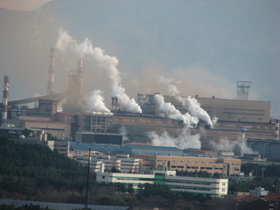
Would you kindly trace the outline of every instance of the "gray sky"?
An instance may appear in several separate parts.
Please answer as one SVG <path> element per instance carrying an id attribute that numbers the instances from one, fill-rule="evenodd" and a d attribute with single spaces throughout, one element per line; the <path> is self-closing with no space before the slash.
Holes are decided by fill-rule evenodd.
<path id="1" fill-rule="evenodd" d="M 20 10 L 29 11 L 34 9 L 42 5 L 47 2 L 51 1 L 53 0 L 0 0 L 0 8 L 5 8 L 11 10 L 16 10 L 16 11 Z"/>
<path id="2" fill-rule="evenodd" d="M 183 95 L 198 95 L 204 97 L 211 97 L 235 99 L 236 95 L 236 81 L 252 81 L 249 98 L 251 100 L 271 101 L 272 107 L 271 117 L 280 118 L 279 106 L 280 102 L 280 50 L 280 21 L 280 3 L 276 0 L 227 0 L 203 0 L 199 1 L 191 0 L 137 0 L 133 1 L 121 0 L 59 0 L 52 1 L 39 8 L 47 0 L 0 0 L 0 8 L 5 8 L 11 10 L 27 10 L 25 11 L 9 11 L 0 9 L 0 28 L 1 32 L 0 41 L 0 79 L 6 75 L 10 76 L 10 100 L 46 94 L 48 64 L 49 60 L 49 49 L 55 45 L 58 35 L 59 29 L 63 28 L 79 43 L 83 42 L 85 37 L 91 40 L 94 47 L 101 47 L 109 56 L 115 56 L 119 61 L 118 68 L 121 73 L 123 85 L 130 96 L 135 98 L 137 93 L 168 93 L 167 87 L 156 82 L 154 75 L 160 75 L 172 79 Z M 110 107 L 110 98 L 109 81 L 104 73 L 95 68 L 94 64 L 86 59 L 84 67 L 84 82 L 85 94 L 97 89 L 103 90 L 107 106 Z M 66 89 L 68 81 L 68 71 L 76 69 L 77 58 L 64 57 L 57 52 L 56 57 L 55 82 L 55 92 L 61 92 Z"/>

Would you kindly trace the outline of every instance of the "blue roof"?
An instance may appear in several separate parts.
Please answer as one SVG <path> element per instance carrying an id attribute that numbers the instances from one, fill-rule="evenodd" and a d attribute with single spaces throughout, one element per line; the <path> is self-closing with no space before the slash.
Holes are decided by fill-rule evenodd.
<path id="1" fill-rule="evenodd" d="M 108 144 L 107 145 L 95 144 L 89 144 L 77 142 L 71 142 L 69 147 L 75 151 L 89 151 L 89 149 L 90 147 L 92 151 L 93 150 L 105 153 L 109 152 L 114 151 L 122 152 L 123 151 L 121 147 L 122 146 L 116 146 Z"/>
<path id="2" fill-rule="evenodd" d="M 161 146 L 157 146 L 141 145 L 130 145 L 130 144 L 126 146 L 133 148 L 137 148 L 142 149 L 140 148 L 147 149 L 157 149 L 172 150 L 180 150 L 180 151 L 182 150 L 176 147 Z"/>

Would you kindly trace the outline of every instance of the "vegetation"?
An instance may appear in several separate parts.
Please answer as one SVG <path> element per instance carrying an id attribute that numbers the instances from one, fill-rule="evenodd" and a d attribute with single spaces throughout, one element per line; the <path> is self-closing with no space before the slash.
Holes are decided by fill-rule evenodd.
<path id="1" fill-rule="evenodd" d="M 44 208 L 41 207 L 37 205 L 31 205 L 33 204 L 28 205 L 20 206 L 22 207 L 17 207 L 13 205 L 8 205 L 2 204 L 4 205 L 0 205 L 0 209 L 3 210 L 49 210 L 49 208 L 48 207 Z"/>
<path id="2" fill-rule="evenodd" d="M 87 168 L 82 166 L 77 162 L 55 152 L 50 150 L 48 147 L 40 145 L 23 143 L 16 143 L 10 140 L 5 136 L 1 136 L 0 141 L 0 198 L 8 198 L 28 200 L 34 200 L 58 202 L 81 203 L 85 203 L 85 199 L 87 180 Z M 95 180 L 95 174 L 90 172 L 89 181 L 88 204 L 134 206 L 141 206 L 158 207 L 168 209 L 198 209 L 218 209 L 223 205 L 229 205 L 230 202 L 225 202 L 221 205 L 222 199 L 217 200 L 187 192 L 175 192 L 170 190 L 167 186 L 163 186 L 156 184 L 152 184 L 139 185 L 139 190 L 134 190 L 132 185 L 128 185 L 117 183 L 113 184 L 97 183 Z M 231 178 L 229 187 L 231 191 L 247 191 L 259 186 L 265 187 L 266 190 L 273 190 L 279 183 L 278 179 L 269 180 L 261 177 L 256 177 L 252 182 L 244 183 L 240 183 Z M 185 176 L 210 177 L 210 174 L 204 171 L 194 172 L 187 172 L 177 171 L 177 175 Z M 2 206 L 1 209 L 23 209 L 23 207 L 8 207 Z M 276 167 L 271 169 L 274 173 L 279 169 Z M 111 172 L 117 172 L 116 168 L 112 167 Z M 269 175 L 267 166 L 265 175 Z M 253 166 L 250 166 L 246 171 L 250 171 Z M 218 177 L 220 174 L 216 174 L 211 177 Z"/>
<path id="3" fill-rule="evenodd" d="M 260 176 L 272 178 L 280 178 L 280 165 L 272 164 L 269 165 L 265 164 L 262 165 L 260 164 L 251 163 L 241 164 L 241 171 L 245 173 L 245 175 L 249 175 L 249 173 L 252 173 L 253 176 Z"/>

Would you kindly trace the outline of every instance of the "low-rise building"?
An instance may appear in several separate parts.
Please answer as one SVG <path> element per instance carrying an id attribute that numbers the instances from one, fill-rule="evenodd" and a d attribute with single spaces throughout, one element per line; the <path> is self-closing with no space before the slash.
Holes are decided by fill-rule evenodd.
<path id="1" fill-rule="evenodd" d="M 139 184 L 147 184 L 145 183 L 153 184 L 155 183 L 169 186 L 172 191 L 183 191 L 207 195 L 215 197 L 219 197 L 227 195 L 228 187 L 228 179 L 216 179 L 208 178 L 186 177 L 182 177 L 176 176 L 175 171 L 154 170 L 152 174 L 142 174 L 120 173 L 111 173 L 97 172 L 96 177 L 97 182 L 114 183 L 123 183 L 127 185 L 132 184 L 134 189 L 138 188 Z"/>
<path id="2" fill-rule="evenodd" d="M 253 189 L 255 190 L 250 190 L 250 195 L 257 196 L 257 197 L 266 196 L 268 195 L 268 191 L 265 191 L 264 188 L 259 187 L 257 188 Z"/>
<path id="3" fill-rule="evenodd" d="M 108 171 L 112 170 L 113 166 L 116 170 L 119 170 L 124 173 L 131 172 L 131 173 L 135 173 L 139 171 L 139 165 L 140 159 L 130 157 L 129 154 L 125 154 L 107 155 L 102 154 L 96 155 L 97 151 L 93 151 L 95 152 L 90 154 L 90 169 L 95 172 L 99 172 L 102 168 L 101 164 L 103 164 L 104 170 Z M 80 163 L 85 166 L 88 165 L 89 155 L 89 154 L 84 153 L 79 156 L 78 154 L 74 159 L 76 160 Z"/>
<path id="4" fill-rule="evenodd" d="M 134 157 L 142 159 L 140 167 L 148 169 L 163 168 L 167 168 L 170 170 L 175 170 L 191 172 L 202 171 L 206 171 L 211 174 L 218 173 L 224 176 L 228 176 L 237 175 L 240 173 L 241 165 L 241 159 L 225 158 L 206 157 L 184 156 L 175 156 L 153 155 L 136 155 L 135 153 Z"/>

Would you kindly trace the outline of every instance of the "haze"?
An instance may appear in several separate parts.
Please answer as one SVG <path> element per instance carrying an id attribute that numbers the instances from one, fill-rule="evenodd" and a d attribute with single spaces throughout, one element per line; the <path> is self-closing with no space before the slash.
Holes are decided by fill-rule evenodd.
<path id="1" fill-rule="evenodd" d="M 101 0 L 55 0 L 40 6 L 44 1 L 34 1 L 17 8 L 5 3 L 10 2 L 16 3 L 18 1 L 0 1 L 0 8 L 0 26 L 1 33 L 0 40 L 0 79 L 7 75 L 10 79 L 10 100 L 25 98 L 46 94 L 49 56 L 49 51 L 57 42 L 59 32 L 63 27 L 79 44 L 86 38 L 92 41 L 93 46 L 103 49 L 108 55 L 116 57 L 119 61 L 117 68 L 120 72 L 122 77 L 122 84 L 129 96 L 135 98 L 137 93 L 159 93 L 168 94 L 168 89 L 164 85 L 156 82 L 156 77 L 161 75 L 174 81 L 182 95 L 198 95 L 204 97 L 216 97 L 234 99 L 236 95 L 236 81 L 252 81 L 251 88 L 249 92 L 249 100 L 272 101 L 272 117 L 280 119 L 279 102 L 280 78 L 279 67 L 280 2 L 275 0 L 269 1 L 242 0 L 219 1 L 157 0 L 151 1 Z M 110 108 L 110 80 L 90 60 L 85 60 L 84 67 L 84 92 L 86 96 L 95 90 L 103 91 L 106 105 Z M 55 93 L 62 92 L 67 88 L 69 70 L 76 70 L 78 57 L 66 56 L 57 51 L 55 69 Z"/>

